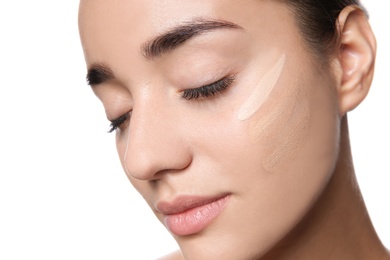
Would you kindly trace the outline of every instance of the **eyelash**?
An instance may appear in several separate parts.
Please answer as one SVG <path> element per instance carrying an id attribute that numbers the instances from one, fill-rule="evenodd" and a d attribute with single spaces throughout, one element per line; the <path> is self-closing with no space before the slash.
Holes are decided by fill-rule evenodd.
<path id="1" fill-rule="evenodd" d="M 123 115 L 116 119 L 109 121 L 111 122 L 110 126 L 110 130 L 109 128 L 108 133 L 111 133 L 118 129 L 119 127 L 129 119 L 130 119 L 131 112 L 130 112 Z"/>
<path id="2" fill-rule="evenodd" d="M 183 95 L 182 93 L 182 98 L 186 100 L 191 100 L 195 99 L 211 97 L 223 92 L 224 91 L 234 82 L 235 78 L 234 76 L 227 76 L 215 82 L 208 85 L 203 86 L 199 88 L 190 89 L 184 90 Z"/>
<path id="3" fill-rule="evenodd" d="M 223 92 L 234 82 L 235 78 L 234 76 L 227 76 L 213 83 L 197 88 L 184 90 L 183 95 L 182 93 L 182 98 L 186 100 L 192 100 L 202 98 L 206 98 L 211 97 Z M 107 133 L 111 133 L 118 129 L 125 122 L 130 119 L 131 113 L 130 112 L 123 115 L 118 118 L 111 121 L 110 128 Z"/>

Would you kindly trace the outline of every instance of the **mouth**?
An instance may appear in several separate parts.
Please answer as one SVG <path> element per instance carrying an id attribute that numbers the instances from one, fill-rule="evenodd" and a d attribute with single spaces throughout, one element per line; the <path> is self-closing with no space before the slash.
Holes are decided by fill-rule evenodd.
<path id="1" fill-rule="evenodd" d="M 156 209 L 164 215 L 164 223 L 168 230 L 178 236 L 184 236 L 194 234 L 199 232 L 206 228 L 225 208 L 230 197 L 229 194 L 222 194 L 222 195 L 211 197 L 204 197 L 184 196 L 176 198 L 172 203 L 165 202 L 161 202 L 156 205 Z"/>

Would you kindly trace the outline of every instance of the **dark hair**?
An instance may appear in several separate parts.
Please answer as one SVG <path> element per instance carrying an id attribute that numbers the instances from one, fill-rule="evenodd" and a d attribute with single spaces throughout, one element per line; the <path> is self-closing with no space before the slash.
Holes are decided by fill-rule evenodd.
<path id="1" fill-rule="evenodd" d="M 355 5 L 360 6 L 363 10 L 363 8 L 358 0 L 281 0 L 293 8 L 291 8 L 295 14 L 297 19 L 297 23 L 301 31 L 304 38 L 312 49 L 313 53 L 327 61 L 330 53 L 334 50 L 334 46 L 338 42 L 338 38 L 336 22 L 341 11 L 346 7 L 350 5 Z"/>

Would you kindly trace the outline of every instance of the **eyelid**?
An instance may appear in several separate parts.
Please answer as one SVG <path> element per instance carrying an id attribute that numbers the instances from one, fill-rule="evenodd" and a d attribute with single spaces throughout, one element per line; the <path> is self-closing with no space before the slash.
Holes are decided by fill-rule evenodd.
<path id="1" fill-rule="evenodd" d="M 186 100 L 191 100 L 195 99 L 211 97 L 223 92 L 234 82 L 236 76 L 228 75 L 210 84 L 205 85 L 198 88 L 187 89 L 183 91 L 182 98 Z"/>
<path id="2" fill-rule="evenodd" d="M 112 133 L 113 132 L 120 127 L 130 119 L 131 115 L 131 111 L 129 112 L 128 112 L 115 119 L 111 120 L 108 120 L 111 122 L 110 126 L 110 130 L 109 128 L 108 133 Z"/>

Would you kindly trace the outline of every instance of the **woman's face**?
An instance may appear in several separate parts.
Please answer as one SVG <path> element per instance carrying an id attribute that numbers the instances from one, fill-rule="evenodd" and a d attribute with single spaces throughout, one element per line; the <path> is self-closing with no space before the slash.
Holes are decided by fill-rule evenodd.
<path id="1" fill-rule="evenodd" d="M 303 41 L 290 10 L 278 1 L 209 0 L 205 1 L 115 0 L 82 0 L 80 7 L 80 30 L 91 84 L 96 95 L 103 103 L 108 119 L 115 120 L 117 149 L 123 167 L 131 182 L 142 195 L 158 218 L 174 236 L 186 257 L 190 259 L 239 259 L 259 257 L 270 249 L 290 231 L 310 208 L 329 180 L 336 162 L 339 133 L 339 115 L 333 77 L 319 64 Z"/>

